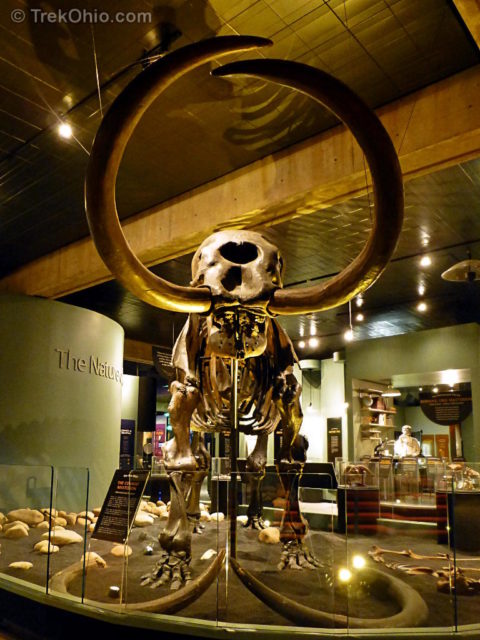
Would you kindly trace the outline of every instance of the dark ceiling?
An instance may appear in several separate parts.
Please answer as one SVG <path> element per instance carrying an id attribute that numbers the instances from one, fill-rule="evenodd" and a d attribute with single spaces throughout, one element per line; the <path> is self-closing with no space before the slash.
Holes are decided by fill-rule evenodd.
<path id="1" fill-rule="evenodd" d="M 450 0 L 227 0 L 178 0 L 75 2 L 75 8 L 89 12 L 150 12 L 152 22 L 90 24 L 88 20 L 63 23 L 39 21 L 39 8 L 50 11 L 69 9 L 67 1 L 21 2 L 25 20 L 16 24 L 11 18 L 19 2 L 4 0 L 1 7 L 0 103 L 0 278 L 25 263 L 88 235 L 83 205 L 83 183 L 89 151 L 103 113 L 119 92 L 152 57 L 205 37 L 238 33 L 270 37 L 275 45 L 259 55 L 297 60 L 322 68 L 347 83 L 374 109 L 480 62 L 479 51 Z M 119 177 L 117 195 L 122 219 L 334 126 L 335 119 L 305 97 L 260 81 L 213 79 L 204 66 L 172 86 L 146 115 L 129 144 Z M 479 320 L 480 284 L 451 284 L 440 279 L 441 272 L 468 254 L 480 257 L 480 160 L 475 160 L 409 181 L 406 185 L 406 218 L 399 246 L 384 276 L 365 295 L 363 323 L 354 320 L 356 338 L 367 338 Z M 340 271 L 358 252 L 366 238 L 370 221 L 368 195 L 270 227 L 267 234 L 280 245 L 287 262 L 286 285 L 317 281 Z M 64 297 L 63 301 L 93 309 L 120 321 L 128 338 L 170 347 L 185 318 L 156 310 L 137 300 L 114 281 Z M 314 333 L 322 339 L 319 347 L 304 353 L 321 356 L 343 347 L 343 333 L 350 321 L 347 307 L 282 322 L 295 341 Z M 153 268 L 181 285 L 189 282 L 189 255 Z M 74 126 L 75 140 L 59 139 L 55 127 L 63 116 Z M 417 312 L 419 279 L 423 279 L 428 312 Z M 434 263 L 427 269 L 419 269 L 419 258 L 427 249 Z"/>

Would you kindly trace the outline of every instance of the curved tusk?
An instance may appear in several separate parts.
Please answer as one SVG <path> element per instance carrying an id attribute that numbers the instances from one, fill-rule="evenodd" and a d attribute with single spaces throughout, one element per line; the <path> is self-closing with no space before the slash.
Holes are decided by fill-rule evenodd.
<path id="1" fill-rule="evenodd" d="M 244 74 L 272 81 L 297 90 L 313 98 L 325 106 L 343 121 L 350 129 L 365 155 L 372 175 L 374 199 L 374 220 L 367 244 L 351 264 L 325 284 L 291 290 L 279 289 L 273 293 L 269 307 L 271 313 L 285 315 L 301 314 L 333 308 L 347 302 L 356 295 L 370 287 L 382 273 L 395 249 L 400 234 L 403 218 L 403 187 L 400 165 L 392 141 L 380 121 L 370 108 L 343 83 L 321 70 L 296 62 L 280 60 L 260 59 L 230 63 L 214 70 L 212 75 L 222 77 L 237 74 Z"/>
<path id="2" fill-rule="evenodd" d="M 119 221 L 115 200 L 115 187 L 118 170 L 127 144 L 136 126 L 147 109 L 163 90 L 185 73 L 206 62 L 234 52 L 247 50 L 271 44 L 271 40 L 250 36 L 224 36 L 210 39 L 186 46 L 167 55 L 153 64 L 135 78 L 118 96 L 102 122 L 95 139 L 88 164 L 85 188 L 85 206 L 90 231 L 100 256 L 119 282 L 143 301 L 167 310 L 191 313 L 207 312 L 211 305 L 211 295 L 208 288 L 184 287 L 170 283 L 149 271 L 136 257 L 125 238 Z"/>
<path id="3" fill-rule="evenodd" d="M 301 604 L 271 589 L 259 581 L 248 571 L 241 567 L 237 561 L 230 557 L 230 562 L 236 573 L 245 586 L 261 600 L 273 609 L 294 623 L 304 626 L 322 627 L 326 624 L 336 627 L 353 628 L 402 628 L 419 626 L 425 622 L 428 616 L 428 608 L 420 594 L 407 584 L 393 577 L 374 569 L 362 569 L 362 576 L 368 579 L 371 584 L 376 586 L 381 593 L 389 595 L 401 606 L 401 612 L 386 618 L 358 618 L 316 610 Z"/>
<path id="4" fill-rule="evenodd" d="M 84 601 L 88 604 L 93 604 L 99 607 L 113 611 L 142 611 L 160 613 L 173 613 L 187 606 L 200 597 L 207 589 L 218 575 L 225 559 L 225 550 L 221 550 L 217 556 L 202 574 L 193 580 L 189 581 L 185 586 L 177 591 L 156 599 L 145 602 L 112 604 L 95 601 Z M 49 581 L 49 588 L 51 592 L 68 593 L 69 586 L 74 579 L 81 575 L 83 571 L 98 570 L 103 570 L 95 565 L 88 566 L 80 561 L 55 574 Z"/>

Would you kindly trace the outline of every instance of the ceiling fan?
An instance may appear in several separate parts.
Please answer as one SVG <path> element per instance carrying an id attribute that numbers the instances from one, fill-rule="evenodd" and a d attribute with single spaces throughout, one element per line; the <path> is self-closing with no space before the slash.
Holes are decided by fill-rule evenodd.
<path id="1" fill-rule="evenodd" d="M 442 279 L 450 281 L 461 282 L 473 282 L 480 279 L 480 260 L 472 259 L 471 256 L 470 251 L 467 251 L 468 259 L 455 264 L 441 274 Z"/>

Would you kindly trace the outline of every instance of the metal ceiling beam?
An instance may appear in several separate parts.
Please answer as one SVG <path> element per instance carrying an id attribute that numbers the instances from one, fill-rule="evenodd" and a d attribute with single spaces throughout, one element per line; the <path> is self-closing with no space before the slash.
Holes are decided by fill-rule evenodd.
<path id="1" fill-rule="evenodd" d="M 341 125 L 284 151 L 268 157 L 130 218 L 124 224 L 125 234 L 134 251 L 148 267 L 192 252 L 209 233 L 225 227 L 249 228 L 272 225 L 361 195 L 367 192 L 363 157 L 351 134 Z M 398 151 L 405 181 L 480 156 L 480 67 L 474 67 L 384 107 L 377 112 L 392 138 Z M 101 261 L 91 240 L 87 237 L 24 266 L 0 281 L 0 291 L 13 291 L 56 298 L 108 281 L 111 276 Z"/>

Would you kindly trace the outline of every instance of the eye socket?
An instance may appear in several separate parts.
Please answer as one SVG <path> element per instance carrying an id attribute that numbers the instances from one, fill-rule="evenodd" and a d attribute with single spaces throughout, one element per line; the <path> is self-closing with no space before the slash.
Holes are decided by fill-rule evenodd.
<path id="1" fill-rule="evenodd" d="M 222 257 L 235 264 L 247 264 L 255 260 L 258 256 L 258 249 L 254 244 L 247 242 L 238 243 L 234 242 L 229 242 L 220 247 L 220 253 Z"/>

